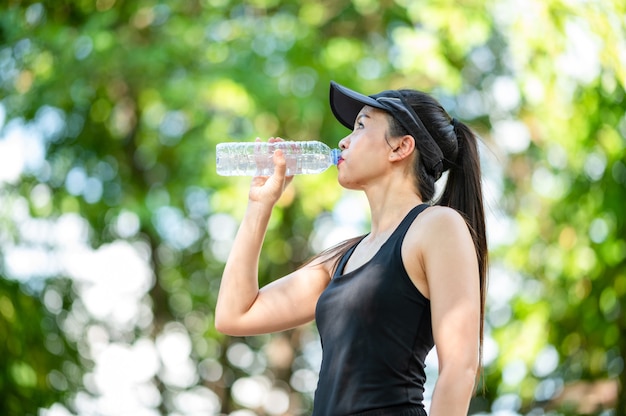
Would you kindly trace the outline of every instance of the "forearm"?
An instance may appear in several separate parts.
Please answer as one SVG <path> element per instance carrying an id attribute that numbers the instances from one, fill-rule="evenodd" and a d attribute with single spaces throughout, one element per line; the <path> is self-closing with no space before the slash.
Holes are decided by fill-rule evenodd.
<path id="1" fill-rule="evenodd" d="M 249 310 L 258 295 L 259 290 L 258 273 L 259 257 L 271 214 L 272 206 L 258 202 L 250 201 L 236 236 L 223 273 L 217 301 L 215 319 L 218 330 L 228 332 L 230 327 Z"/>
<path id="2" fill-rule="evenodd" d="M 468 412 L 470 400 L 474 393 L 475 385 L 475 373 L 470 369 L 457 371 L 440 371 L 433 394 L 429 416 L 466 416 Z"/>

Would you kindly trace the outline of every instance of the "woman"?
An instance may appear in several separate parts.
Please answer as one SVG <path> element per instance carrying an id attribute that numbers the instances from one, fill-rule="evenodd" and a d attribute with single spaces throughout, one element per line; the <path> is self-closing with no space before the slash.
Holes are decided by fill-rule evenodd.
<path id="1" fill-rule="evenodd" d="M 450 117 L 436 101 L 426 94 L 414 90 L 385 91 L 372 96 L 366 96 L 331 82 L 330 105 L 335 117 L 353 132 L 340 141 L 341 157 L 337 166 L 339 183 L 344 187 L 364 191 L 371 210 L 371 231 L 364 236 L 349 240 L 324 252 L 294 272 L 259 289 L 257 276 L 260 251 L 273 207 L 292 178 L 285 176 L 285 160 L 280 150 L 274 153 L 275 173 L 269 177 L 255 177 L 252 181 L 247 209 L 223 274 L 216 310 L 216 328 L 224 333 L 240 336 L 282 331 L 316 319 L 324 353 L 314 403 L 314 415 L 427 415 L 422 403 L 425 379 L 424 359 L 433 345 L 437 346 L 439 370 L 429 414 L 433 416 L 466 415 L 479 368 L 486 284 L 487 248 L 476 137 L 467 126 Z M 435 204 L 435 183 L 446 170 L 448 174 L 445 190 Z"/>

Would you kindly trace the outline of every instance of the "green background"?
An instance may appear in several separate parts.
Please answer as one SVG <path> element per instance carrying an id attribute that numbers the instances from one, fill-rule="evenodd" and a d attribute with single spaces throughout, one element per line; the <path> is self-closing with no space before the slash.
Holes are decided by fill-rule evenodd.
<path id="1" fill-rule="evenodd" d="M 248 178 L 226 178 L 215 175 L 215 144 L 226 141 L 247 141 L 274 136 L 295 140 L 321 140 L 333 147 L 348 132 L 333 119 L 327 100 L 330 79 L 365 93 L 407 87 L 432 92 L 454 116 L 471 125 L 482 137 L 491 260 L 485 351 L 484 391 L 472 401 L 471 413 L 542 415 L 598 414 L 626 416 L 626 222 L 626 114 L 626 5 L 621 1 L 530 0 L 526 1 L 369 0 L 235 1 L 223 0 L 51 0 L 39 2 L 8 0 L 0 8 L 0 415 L 104 415 L 309 414 L 319 361 L 319 344 L 314 325 L 263 337 L 233 338 L 216 333 L 213 323 L 215 298 L 225 257 L 246 204 Z M 320 248 L 367 229 L 367 215 L 361 196 L 340 189 L 333 167 L 323 174 L 297 177 L 275 210 L 262 255 L 262 284 L 288 272 Z M 436 377 L 436 361 L 429 361 L 429 392 Z"/>

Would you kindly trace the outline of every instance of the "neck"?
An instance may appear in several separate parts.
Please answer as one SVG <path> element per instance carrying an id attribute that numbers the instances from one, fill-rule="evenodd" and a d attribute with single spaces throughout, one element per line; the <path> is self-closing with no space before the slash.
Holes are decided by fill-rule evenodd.
<path id="1" fill-rule="evenodd" d="M 394 229 L 412 208 L 422 203 L 422 199 L 418 196 L 412 183 L 402 180 L 398 181 L 397 178 L 376 185 L 364 190 L 369 203 L 371 214 L 371 236 L 375 237 Z"/>

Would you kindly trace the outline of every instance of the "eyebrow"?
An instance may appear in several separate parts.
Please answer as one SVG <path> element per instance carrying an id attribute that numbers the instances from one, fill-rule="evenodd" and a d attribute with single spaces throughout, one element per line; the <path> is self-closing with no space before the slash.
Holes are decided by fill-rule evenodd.
<path id="1" fill-rule="evenodd" d="M 358 122 L 360 119 L 365 118 L 371 118 L 368 114 L 362 113 L 358 115 L 355 121 L 356 122 Z"/>

